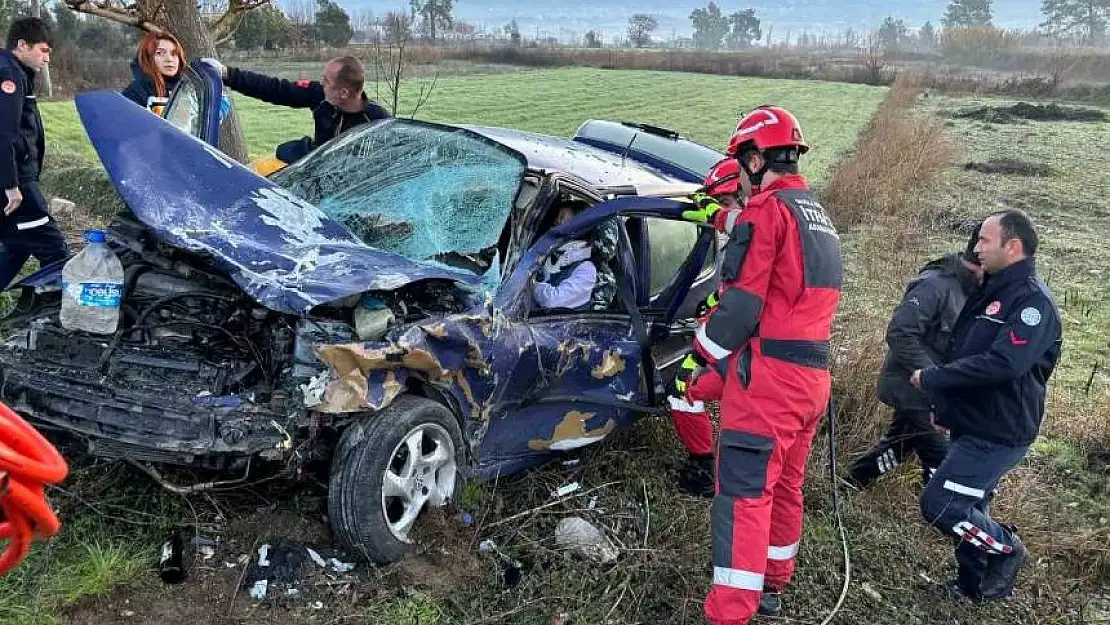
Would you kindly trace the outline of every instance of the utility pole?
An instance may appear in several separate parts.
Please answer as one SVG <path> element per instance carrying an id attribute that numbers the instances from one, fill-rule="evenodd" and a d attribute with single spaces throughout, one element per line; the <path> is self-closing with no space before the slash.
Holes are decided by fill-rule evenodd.
<path id="1" fill-rule="evenodd" d="M 52 97 L 52 85 L 49 68 L 49 64 L 46 64 L 41 71 L 41 84 L 44 85 L 47 99 Z M 32 16 L 37 18 L 41 18 L 41 0 L 30 0 L 30 5 Z"/>

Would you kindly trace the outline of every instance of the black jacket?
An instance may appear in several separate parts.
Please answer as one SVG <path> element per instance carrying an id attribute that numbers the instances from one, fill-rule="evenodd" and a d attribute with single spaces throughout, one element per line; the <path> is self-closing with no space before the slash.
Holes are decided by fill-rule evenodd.
<path id="1" fill-rule="evenodd" d="M 166 100 L 161 102 L 158 98 L 153 79 L 142 71 L 137 60 L 131 60 L 131 70 L 134 80 L 120 93 L 142 107 L 150 109 L 154 106 L 164 106 L 179 81 L 180 77 L 170 78 L 165 78 Z"/>
<path id="2" fill-rule="evenodd" d="M 922 387 L 935 402 L 937 422 L 950 429 L 953 437 L 969 435 L 1014 447 L 1031 444 L 1037 436 L 1043 417 L 1046 386 L 1059 358 L 1062 347 L 1062 324 L 1051 291 L 1036 275 L 1034 259 L 1026 259 L 988 278 L 975 298 L 967 303 L 955 327 L 947 364 L 926 369 L 922 372 Z"/>
<path id="3" fill-rule="evenodd" d="M 37 181 L 42 168 L 45 146 L 43 126 L 37 106 L 34 85 L 35 72 L 21 63 L 9 50 L 3 49 L 0 53 L 0 190 L 16 187 L 20 182 Z M 48 216 L 44 208 L 37 202 L 24 202 L 15 212 L 3 219 L 7 228 L 41 221 Z"/>
<path id="4" fill-rule="evenodd" d="M 878 398 L 899 411 L 927 411 L 930 407 L 930 400 L 908 382 L 913 371 L 942 363 L 949 346 L 951 334 L 963 306 L 978 286 L 975 276 L 965 268 L 957 254 L 952 254 L 928 263 L 908 285 L 901 302 L 895 309 L 886 331 L 886 342 L 889 348 L 878 382 Z"/>
<path id="5" fill-rule="evenodd" d="M 304 149 L 295 151 L 298 158 L 349 129 L 373 121 L 390 117 L 390 112 L 363 94 L 364 107 L 360 112 L 352 113 L 342 111 L 326 101 L 322 83 L 305 80 L 294 82 L 264 75 L 229 66 L 224 82 L 228 87 L 245 95 L 274 104 L 292 107 L 312 109 L 314 122 L 314 137 L 305 143 Z"/>

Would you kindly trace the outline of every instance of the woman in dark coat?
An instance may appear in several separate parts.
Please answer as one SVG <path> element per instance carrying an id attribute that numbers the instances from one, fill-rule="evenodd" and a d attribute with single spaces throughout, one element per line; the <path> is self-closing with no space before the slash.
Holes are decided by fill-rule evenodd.
<path id="1" fill-rule="evenodd" d="M 186 60 L 183 48 L 177 39 L 168 33 L 148 33 L 140 43 L 136 59 L 130 63 L 134 79 L 122 93 L 125 97 L 155 113 L 160 115 L 185 68 Z"/>

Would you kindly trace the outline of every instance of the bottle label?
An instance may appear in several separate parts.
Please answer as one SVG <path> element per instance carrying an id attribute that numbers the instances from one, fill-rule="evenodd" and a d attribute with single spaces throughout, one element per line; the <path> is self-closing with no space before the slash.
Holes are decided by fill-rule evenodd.
<path id="1" fill-rule="evenodd" d="M 120 306 L 122 291 L 122 283 L 82 283 L 78 285 L 80 289 L 75 298 L 80 305 L 85 306 L 103 308 L 116 308 Z M 63 291 L 69 291 L 69 285 L 63 282 Z"/>

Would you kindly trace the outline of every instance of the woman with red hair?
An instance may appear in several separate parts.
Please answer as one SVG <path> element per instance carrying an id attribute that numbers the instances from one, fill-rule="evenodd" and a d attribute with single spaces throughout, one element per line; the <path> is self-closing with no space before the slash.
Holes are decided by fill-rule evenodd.
<path id="1" fill-rule="evenodd" d="M 179 41 L 173 36 L 167 33 L 148 33 L 140 43 L 136 59 L 130 63 L 134 79 L 122 93 L 127 98 L 159 115 L 166 104 L 186 65 L 185 53 Z"/>

